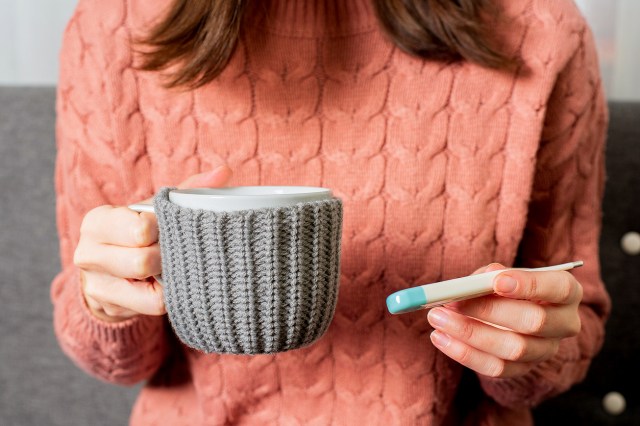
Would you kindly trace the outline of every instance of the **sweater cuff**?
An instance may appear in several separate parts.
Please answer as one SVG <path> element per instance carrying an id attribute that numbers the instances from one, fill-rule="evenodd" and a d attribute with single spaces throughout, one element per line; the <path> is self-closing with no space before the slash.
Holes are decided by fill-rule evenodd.
<path id="1" fill-rule="evenodd" d="M 152 376 L 162 362 L 168 351 L 164 318 L 141 315 L 118 323 L 108 323 L 94 316 L 87 305 L 81 291 L 79 271 L 75 268 L 64 275 L 58 277 L 54 286 L 54 320 L 55 330 L 62 349 L 78 366 L 90 374 L 108 382 L 123 384 L 132 384 Z"/>

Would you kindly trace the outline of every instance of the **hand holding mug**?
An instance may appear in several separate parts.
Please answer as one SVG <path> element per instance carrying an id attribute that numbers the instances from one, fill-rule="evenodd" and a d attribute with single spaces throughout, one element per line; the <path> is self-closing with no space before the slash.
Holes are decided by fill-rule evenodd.
<path id="1" fill-rule="evenodd" d="M 428 320 L 435 330 L 430 337 L 435 346 L 452 359 L 481 374 L 493 377 L 513 377 L 525 374 L 538 364 L 554 356 L 557 352 L 561 339 L 577 335 L 581 327 L 578 309 L 583 295 L 582 285 L 569 273 L 565 271 L 529 272 L 512 270 L 497 276 L 494 282 L 495 295 L 462 301 L 432 309 L 428 315 Z M 504 269 L 502 265 L 492 264 L 475 272 L 486 272 Z"/>
<path id="2" fill-rule="evenodd" d="M 87 213 L 83 220 L 80 231 L 80 239 L 74 255 L 74 263 L 80 270 L 83 294 L 90 311 L 97 317 L 108 322 L 116 322 L 125 320 L 139 314 L 150 315 L 162 315 L 166 312 L 163 299 L 162 286 L 151 277 L 161 273 L 161 263 L 156 216 L 150 213 L 138 213 L 124 206 L 103 205 L 95 208 Z M 178 188 L 211 187 L 224 186 L 231 176 L 231 169 L 224 164 L 211 171 L 192 176 L 180 184 Z"/>

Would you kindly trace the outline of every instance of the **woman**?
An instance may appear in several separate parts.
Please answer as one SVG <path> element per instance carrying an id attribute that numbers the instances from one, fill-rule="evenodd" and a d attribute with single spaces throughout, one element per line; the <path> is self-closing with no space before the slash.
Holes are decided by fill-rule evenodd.
<path id="1" fill-rule="evenodd" d="M 593 40 L 583 19 L 571 1 L 450 1 L 286 0 L 250 3 L 212 0 L 162 2 L 81 0 L 65 34 L 59 89 L 57 191 L 63 269 L 52 284 L 56 331 L 62 347 L 79 366 L 103 380 L 124 384 L 148 380 L 132 412 L 131 424 L 530 424 L 529 408 L 580 380 L 601 344 L 610 303 L 599 276 L 597 247 L 603 179 L 603 151 L 606 116 Z M 156 223 L 152 215 L 135 213 L 121 206 L 149 197 L 163 185 L 218 186 L 228 184 L 233 170 L 233 185 L 298 184 L 330 187 L 345 202 L 341 286 L 336 316 L 325 337 L 309 347 L 272 356 L 205 355 L 177 343 L 164 315 L 161 286 L 150 277 L 161 272 Z M 384 309 L 385 296 L 400 288 L 512 265 L 539 266 L 584 259 L 585 267 L 570 272 L 504 273 L 495 282 L 496 295 L 453 304 L 428 312 L 391 316 Z M 462 380 L 464 371 L 475 373 L 470 380 Z"/>

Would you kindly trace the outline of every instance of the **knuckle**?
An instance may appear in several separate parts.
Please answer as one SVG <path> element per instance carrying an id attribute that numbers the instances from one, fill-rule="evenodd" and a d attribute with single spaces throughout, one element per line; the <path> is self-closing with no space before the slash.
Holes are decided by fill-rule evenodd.
<path id="1" fill-rule="evenodd" d="M 486 375 L 496 378 L 500 377 L 504 374 L 506 367 L 505 361 L 497 359 L 487 364 L 486 369 Z"/>
<path id="2" fill-rule="evenodd" d="M 97 285 L 93 280 L 86 280 L 83 290 L 84 294 L 98 305 L 103 299 L 102 295 L 101 286 Z"/>
<path id="3" fill-rule="evenodd" d="M 474 336 L 476 328 L 475 327 L 473 323 L 469 321 L 464 321 L 459 330 L 461 338 L 466 341 L 471 341 L 471 340 Z"/>
<path id="4" fill-rule="evenodd" d="M 145 215 L 137 215 L 136 221 L 133 227 L 133 236 L 135 244 L 139 246 L 144 246 L 148 245 L 153 242 L 153 224 L 151 219 Z"/>
<path id="5" fill-rule="evenodd" d="M 112 206 L 108 205 L 101 205 L 90 210 L 86 213 L 82 220 L 80 228 L 80 234 L 84 234 L 88 232 L 92 224 L 101 213 L 112 208 Z"/>
<path id="6" fill-rule="evenodd" d="M 541 306 L 537 305 L 531 308 L 529 313 L 525 315 L 524 327 L 526 332 L 530 334 L 538 334 L 542 332 L 545 328 L 548 322 L 548 312 Z"/>
<path id="7" fill-rule="evenodd" d="M 85 268 L 89 265 L 88 264 L 86 257 L 86 249 L 85 244 L 81 241 L 76 248 L 74 252 L 73 259 L 73 264 L 78 267 L 81 268 Z"/>
<path id="8" fill-rule="evenodd" d="M 461 363 L 465 365 L 469 365 L 472 362 L 473 358 L 473 353 L 472 349 L 468 346 L 467 345 L 463 345 L 459 352 L 459 359 Z"/>
<path id="9" fill-rule="evenodd" d="M 511 348 L 508 355 L 507 354 L 507 359 L 511 361 L 519 361 L 525 358 L 527 354 L 528 350 L 527 344 L 523 336 L 514 336 L 512 339 L 510 344 Z"/>
<path id="10" fill-rule="evenodd" d="M 539 284 L 535 274 L 527 274 L 528 278 L 524 280 L 524 282 L 529 284 L 524 288 L 526 288 L 525 292 L 526 296 L 527 299 L 531 299 L 535 298 L 538 293 L 538 288 Z"/>
<path id="11" fill-rule="evenodd" d="M 150 271 L 151 265 L 153 261 L 153 257 L 151 251 L 147 250 L 140 250 L 133 258 L 133 277 L 130 278 L 143 279 L 151 275 Z"/>
<path id="12" fill-rule="evenodd" d="M 96 214 L 96 211 L 101 207 L 96 207 L 86 213 L 81 222 L 80 229 L 80 233 L 81 235 L 86 234 Z"/>
<path id="13" fill-rule="evenodd" d="M 564 278 L 560 285 L 558 289 L 559 295 L 558 300 L 559 298 L 559 303 L 564 304 L 571 300 L 576 290 L 577 290 L 574 284 L 574 281 L 572 277 L 569 273 L 565 272 L 563 276 Z"/>
<path id="14" fill-rule="evenodd" d="M 92 219 L 92 211 L 91 211 L 86 214 L 82 220 L 79 231 L 81 236 L 87 234 L 90 223 Z"/>
<path id="15" fill-rule="evenodd" d="M 478 300 L 477 309 L 478 315 L 482 318 L 489 318 L 493 315 L 494 307 L 493 300 L 490 298 L 481 298 L 476 300 Z"/>
<path id="16" fill-rule="evenodd" d="M 80 246 L 78 246 L 74 252 L 73 259 L 73 264 L 78 267 L 82 267 L 83 265 L 83 263 L 82 254 L 80 250 Z"/>
<path id="17" fill-rule="evenodd" d="M 88 301 L 90 298 L 93 303 L 97 303 L 98 302 L 98 298 L 96 293 L 95 286 L 89 282 L 87 282 L 83 288 L 83 292 Z"/>

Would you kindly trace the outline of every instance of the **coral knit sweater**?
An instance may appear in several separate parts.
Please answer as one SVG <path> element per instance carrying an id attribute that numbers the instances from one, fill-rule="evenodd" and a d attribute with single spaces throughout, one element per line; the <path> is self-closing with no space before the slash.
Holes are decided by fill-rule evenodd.
<path id="1" fill-rule="evenodd" d="M 574 4 L 566 0 L 504 0 L 502 19 L 493 26 L 504 49 L 522 57 L 522 66 L 511 72 L 494 71 L 471 63 L 450 64 L 409 57 L 383 36 L 368 0 L 282 0 L 264 3 L 269 15 L 249 25 L 226 71 L 212 83 L 193 91 L 163 90 L 158 74 L 137 71 L 131 40 L 164 10 L 168 0 L 81 0 L 65 32 L 58 96 L 57 207 L 63 269 L 52 284 L 55 329 L 62 348 L 81 368 L 106 381 L 123 384 L 147 381 L 131 413 L 133 425 L 264 425 L 423 425 L 468 421 L 472 424 L 525 424 L 531 420 L 528 408 L 582 380 L 603 339 L 603 326 L 610 304 L 599 275 L 598 244 L 606 114 L 592 35 Z M 172 185 L 225 160 L 234 171 L 233 185 L 309 185 L 329 187 L 345 202 L 341 282 L 336 315 L 326 335 L 310 347 L 275 355 L 248 356 L 203 354 L 178 344 L 165 318 L 142 316 L 114 325 L 93 318 L 80 296 L 78 274 L 71 261 L 85 212 L 101 204 L 125 205 L 148 197 L 162 186 Z M 562 341 L 558 355 L 519 378 L 501 379 L 474 376 L 461 382 L 464 369 L 431 346 L 425 311 L 391 317 L 385 310 L 386 295 L 408 286 L 466 275 L 488 262 L 535 266 L 558 263 L 575 259 L 586 261 L 575 273 L 584 288 L 581 334 Z M 468 402 L 463 408 L 457 395 Z"/>

